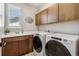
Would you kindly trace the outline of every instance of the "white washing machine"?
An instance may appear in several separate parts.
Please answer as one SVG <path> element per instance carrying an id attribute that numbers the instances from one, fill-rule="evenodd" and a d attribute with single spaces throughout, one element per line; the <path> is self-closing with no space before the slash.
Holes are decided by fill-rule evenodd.
<path id="1" fill-rule="evenodd" d="M 45 50 L 45 55 L 48 56 L 78 56 L 79 54 L 79 36 L 78 35 L 74 35 L 62 34 L 57 33 L 55 34 L 47 35 L 46 39 Z"/>
<path id="2" fill-rule="evenodd" d="M 45 47 L 46 37 L 46 33 L 44 32 L 38 32 L 34 35 L 33 42 L 33 52 L 34 56 L 45 56 Z"/>

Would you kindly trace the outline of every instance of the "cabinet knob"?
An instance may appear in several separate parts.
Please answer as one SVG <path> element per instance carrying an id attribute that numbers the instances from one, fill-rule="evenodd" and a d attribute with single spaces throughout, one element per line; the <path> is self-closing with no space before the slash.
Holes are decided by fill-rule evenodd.
<path id="1" fill-rule="evenodd" d="M 0 47 L 2 47 L 6 46 L 6 42 L 0 42 Z"/>
<path id="2" fill-rule="evenodd" d="M 6 42 L 3 42 L 3 47 L 7 46 L 6 45 Z"/>

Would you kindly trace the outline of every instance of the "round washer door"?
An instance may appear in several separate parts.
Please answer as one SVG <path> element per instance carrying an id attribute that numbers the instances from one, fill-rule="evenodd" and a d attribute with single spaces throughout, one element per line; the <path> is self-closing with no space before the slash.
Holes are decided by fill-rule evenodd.
<path id="1" fill-rule="evenodd" d="M 45 46 L 45 52 L 47 56 L 71 56 L 70 52 L 68 50 L 64 45 L 59 42 L 54 40 L 51 40 L 47 42 Z"/>
<path id="2" fill-rule="evenodd" d="M 36 51 L 36 52 L 40 53 L 42 50 L 42 43 L 40 38 L 38 37 L 40 36 L 35 36 L 33 39 L 33 46 Z"/>

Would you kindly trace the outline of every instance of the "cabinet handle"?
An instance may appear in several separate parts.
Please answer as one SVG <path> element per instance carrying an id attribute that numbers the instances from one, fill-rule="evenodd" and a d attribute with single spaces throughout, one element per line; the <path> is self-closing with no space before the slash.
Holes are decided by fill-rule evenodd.
<path id="1" fill-rule="evenodd" d="M 0 42 L 0 47 L 4 47 L 6 44 L 6 42 Z"/>
<path id="2" fill-rule="evenodd" d="M 3 45 L 4 48 L 6 46 L 6 42 L 4 42 Z"/>
<path id="3" fill-rule="evenodd" d="M 3 42 L 2 45 L 2 47 L 5 47 L 6 46 L 6 42 Z"/>

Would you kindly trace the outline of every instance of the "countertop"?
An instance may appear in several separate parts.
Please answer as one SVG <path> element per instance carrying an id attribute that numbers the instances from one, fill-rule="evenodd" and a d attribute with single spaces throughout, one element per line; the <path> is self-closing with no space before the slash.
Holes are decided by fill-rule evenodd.
<path id="1" fill-rule="evenodd" d="M 26 31 L 28 32 L 25 32 L 21 33 L 23 32 L 18 32 L 17 34 L 14 32 L 9 33 L 5 35 L 5 34 L 0 35 L 0 38 L 4 38 L 11 37 L 19 36 L 28 35 L 33 35 L 37 32 L 33 31 Z"/>
<path id="2" fill-rule="evenodd" d="M 23 32 L 18 32 L 17 34 L 14 32 L 9 33 L 5 35 L 6 34 L 1 34 L 0 37 L 1 38 L 13 37 L 26 35 L 33 35 L 37 33 L 42 34 L 50 34 L 48 32 L 40 31 L 27 31 L 25 32 L 21 33 Z"/>

